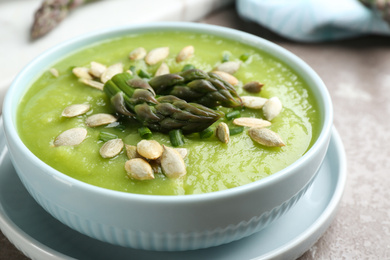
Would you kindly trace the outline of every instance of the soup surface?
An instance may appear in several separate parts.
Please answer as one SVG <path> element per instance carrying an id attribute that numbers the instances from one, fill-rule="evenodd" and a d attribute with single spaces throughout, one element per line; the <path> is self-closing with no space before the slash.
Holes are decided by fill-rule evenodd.
<path id="1" fill-rule="evenodd" d="M 312 145 L 319 133 L 320 115 L 314 99 L 301 77 L 286 65 L 256 48 L 231 40 L 209 35 L 180 32 L 155 32 L 143 34 L 132 35 L 98 43 L 70 54 L 52 66 L 60 75 L 55 77 L 47 70 L 32 84 L 19 105 L 18 116 L 18 130 L 24 143 L 39 158 L 54 168 L 81 181 L 109 189 L 132 193 L 162 195 L 176 195 L 206 193 L 232 188 L 262 179 L 286 167 L 301 157 Z M 116 113 L 103 91 L 89 87 L 79 81 L 72 72 L 73 67 L 89 67 L 92 60 L 109 66 L 120 61 L 126 70 L 132 66 L 145 71 L 153 75 L 161 63 L 151 66 L 146 64 L 144 60 L 130 60 L 127 54 L 139 47 L 143 47 L 148 51 L 155 48 L 169 46 L 170 50 L 169 56 L 164 60 L 172 73 L 181 71 L 184 65 L 191 64 L 204 71 L 210 71 L 226 59 L 237 61 L 243 60 L 239 69 L 234 75 L 240 82 L 235 88 L 240 96 L 250 95 L 268 98 L 276 96 L 282 101 L 283 108 L 280 114 L 272 120 L 272 125 L 267 128 L 279 134 L 286 146 L 281 147 L 266 147 L 255 142 L 249 136 L 246 128 L 242 133 L 230 136 L 229 144 L 221 143 L 215 135 L 205 139 L 200 139 L 198 134 L 186 135 L 183 147 L 188 149 L 189 153 L 185 160 L 187 172 L 185 178 L 173 179 L 168 178 L 162 173 L 157 173 L 154 180 L 139 181 L 128 177 L 124 167 L 127 158 L 125 149 L 118 155 L 113 158 L 102 158 L 98 151 L 104 142 L 99 138 L 101 131 L 112 133 L 122 139 L 126 144 L 135 145 L 142 139 L 138 133 L 139 125 L 122 119 L 116 124 L 91 128 L 86 126 L 85 121 L 88 116 L 98 113 Z M 88 130 L 87 138 L 80 145 L 54 147 L 53 142 L 60 133 L 73 127 L 82 127 Z M 61 116 L 63 109 L 69 105 L 89 103 L 92 107 L 86 114 L 71 118 Z M 195 54 L 187 60 L 179 63 L 174 59 L 181 49 L 188 45 L 194 46 Z M 241 87 L 251 81 L 259 81 L 265 84 L 259 94 L 250 94 Z M 264 118 L 262 110 L 245 109 L 240 112 L 242 117 Z M 168 135 L 153 131 L 152 139 L 168 146 L 172 146 Z M 222 121 L 233 127 L 232 122 L 222 117 L 212 128 Z M 217 108 L 227 113 L 233 109 Z"/>

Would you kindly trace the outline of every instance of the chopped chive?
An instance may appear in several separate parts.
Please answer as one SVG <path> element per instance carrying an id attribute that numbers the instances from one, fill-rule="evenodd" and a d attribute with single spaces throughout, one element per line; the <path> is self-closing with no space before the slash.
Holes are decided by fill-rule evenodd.
<path id="1" fill-rule="evenodd" d="M 138 76 L 142 78 L 148 78 L 148 79 L 152 77 L 149 73 L 142 69 L 141 68 L 138 72 Z"/>
<path id="2" fill-rule="evenodd" d="M 209 128 L 207 128 L 204 130 L 200 132 L 199 131 L 199 135 L 201 139 L 205 139 L 210 137 L 212 136 L 214 132 L 212 128 L 211 130 L 210 126 Z"/>
<path id="3" fill-rule="evenodd" d="M 250 56 L 250 54 L 249 53 L 245 53 L 241 55 L 239 59 L 242 61 L 244 61 L 244 62 L 248 60 Z"/>
<path id="4" fill-rule="evenodd" d="M 171 144 L 175 147 L 177 147 L 183 145 L 184 143 L 183 135 L 181 130 L 180 129 L 177 129 L 169 131 L 169 135 Z"/>
<path id="5" fill-rule="evenodd" d="M 141 127 L 138 130 L 138 132 L 141 137 L 141 138 L 146 139 L 147 139 L 151 138 L 153 134 L 152 134 L 151 130 L 147 127 L 143 127 L 145 126 Z"/>
<path id="6" fill-rule="evenodd" d="M 239 127 L 229 128 L 229 134 L 231 135 L 235 135 L 243 132 L 244 131 L 244 127 L 242 126 Z"/>
<path id="7" fill-rule="evenodd" d="M 237 118 L 241 117 L 241 115 L 240 111 L 236 110 L 235 110 L 233 111 L 232 111 L 226 114 L 225 116 L 228 121 L 229 119 L 229 121 L 234 119 Z"/>
<path id="8" fill-rule="evenodd" d="M 117 135 L 107 132 L 103 132 L 103 131 L 99 133 L 99 140 L 106 142 L 113 139 L 117 139 L 118 137 Z"/>
<path id="9" fill-rule="evenodd" d="M 191 64 L 185 64 L 187 65 L 183 66 L 182 71 L 190 70 L 191 69 L 195 69 L 195 66 Z"/>
<path id="10" fill-rule="evenodd" d="M 230 57 L 229 53 L 224 53 L 222 59 L 222 63 L 229 61 Z"/>

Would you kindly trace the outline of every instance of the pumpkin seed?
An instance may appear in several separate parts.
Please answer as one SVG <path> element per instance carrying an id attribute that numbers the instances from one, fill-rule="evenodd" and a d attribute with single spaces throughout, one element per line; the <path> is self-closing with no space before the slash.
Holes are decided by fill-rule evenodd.
<path id="1" fill-rule="evenodd" d="M 181 155 L 173 148 L 168 147 L 164 146 L 164 150 L 161 157 L 161 166 L 162 170 L 167 177 L 170 178 L 178 178 L 183 176 L 186 175 L 186 168 L 185 163 Z"/>
<path id="2" fill-rule="evenodd" d="M 215 68 L 216 71 L 222 71 L 232 75 L 233 74 L 237 72 L 240 67 L 241 63 L 242 62 L 236 61 L 229 61 L 222 63 Z"/>
<path id="3" fill-rule="evenodd" d="M 125 169 L 129 177 L 139 180 L 149 180 L 154 179 L 153 169 L 152 168 L 148 162 L 141 158 L 136 158 L 126 161 L 125 165 Z"/>
<path id="4" fill-rule="evenodd" d="M 232 75 L 226 72 L 222 71 L 213 71 L 213 73 L 217 74 L 219 76 L 224 80 L 234 86 L 238 84 L 238 82 L 239 82 L 237 78 L 236 78 Z"/>
<path id="5" fill-rule="evenodd" d="M 158 76 L 168 74 L 170 73 L 170 70 L 168 66 L 164 61 L 157 70 L 155 74 L 155 76 Z"/>
<path id="6" fill-rule="evenodd" d="M 93 76 L 97 78 L 100 78 L 101 76 L 107 68 L 106 66 L 100 63 L 92 61 L 90 64 L 90 66 L 89 73 Z"/>
<path id="7" fill-rule="evenodd" d="M 76 67 L 72 69 L 73 74 L 77 77 L 80 78 L 88 79 L 92 79 L 92 77 L 89 73 L 89 69 L 85 67 Z"/>
<path id="8" fill-rule="evenodd" d="M 59 75 L 59 74 L 58 70 L 54 68 L 50 68 L 49 71 L 54 77 L 58 77 Z"/>
<path id="9" fill-rule="evenodd" d="M 265 117 L 268 121 L 270 121 L 277 116 L 281 112 L 282 108 L 282 104 L 279 98 L 277 97 L 273 97 L 269 99 L 268 100 L 264 105 L 262 109 L 263 109 L 263 113 Z"/>
<path id="10" fill-rule="evenodd" d="M 218 139 L 222 142 L 227 144 L 229 142 L 230 138 L 229 128 L 226 123 L 222 122 L 216 127 L 216 135 Z"/>
<path id="11" fill-rule="evenodd" d="M 195 50 L 193 46 L 191 45 L 184 47 L 178 54 L 176 57 L 176 62 L 178 63 L 185 60 L 189 59 L 192 55 L 193 56 Z"/>
<path id="12" fill-rule="evenodd" d="M 104 84 L 100 82 L 90 79 L 82 78 L 78 79 L 84 84 L 97 89 L 102 90 L 103 90 Z"/>
<path id="13" fill-rule="evenodd" d="M 264 84 L 257 81 L 253 81 L 248 83 L 243 86 L 243 89 L 250 93 L 259 93 L 264 85 Z"/>
<path id="14" fill-rule="evenodd" d="M 181 156 L 183 159 L 187 157 L 188 153 L 188 149 L 184 148 L 174 148 Z"/>
<path id="15" fill-rule="evenodd" d="M 103 125 L 107 125 L 117 121 L 117 118 L 110 114 L 100 113 L 98 114 L 96 114 L 92 115 L 86 119 L 86 125 L 90 127 L 94 127 Z"/>
<path id="16" fill-rule="evenodd" d="M 250 96 L 242 96 L 241 99 L 244 106 L 248 108 L 255 109 L 261 109 L 267 101 L 268 99 L 260 97 Z"/>
<path id="17" fill-rule="evenodd" d="M 122 151 L 124 144 L 122 140 L 123 139 L 112 139 L 103 144 L 103 145 L 100 150 L 100 155 L 104 158 L 110 158 L 114 157 L 120 153 Z"/>
<path id="18" fill-rule="evenodd" d="M 140 60 L 144 58 L 145 58 L 145 57 L 147 53 L 146 49 L 142 47 L 141 47 L 134 49 L 131 53 L 130 51 L 129 58 L 131 60 Z"/>
<path id="19" fill-rule="evenodd" d="M 109 80 L 115 75 L 123 72 L 123 64 L 121 63 L 117 63 L 108 67 L 102 74 L 100 78 L 100 79 L 102 83 L 106 83 Z"/>
<path id="20" fill-rule="evenodd" d="M 137 147 L 133 145 L 131 145 L 125 144 L 126 153 L 128 158 L 129 159 L 140 158 L 140 156 L 137 151 Z"/>
<path id="21" fill-rule="evenodd" d="M 248 132 L 251 138 L 255 141 L 265 146 L 272 147 L 280 147 L 285 146 L 280 136 L 276 133 L 266 128 L 252 128 L 248 130 Z"/>
<path id="22" fill-rule="evenodd" d="M 73 128 L 65 131 L 58 135 L 54 141 L 54 146 L 58 147 L 59 146 L 75 146 L 80 144 L 86 138 L 87 134 L 87 130 L 84 128 Z"/>
<path id="23" fill-rule="evenodd" d="M 83 114 L 90 110 L 90 105 L 88 104 L 74 104 L 67 107 L 63 110 L 62 115 L 64 117 L 69 117 L 67 118 L 78 116 Z"/>
<path id="24" fill-rule="evenodd" d="M 163 148 L 157 141 L 153 140 L 144 140 L 146 139 L 142 140 L 137 144 L 137 150 L 138 154 L 147 159 L 149 159 L 153 160 L 158 158 L 162 155 L 163 151 Z"/>
<path id="25" fill-rule="evenodd" d="M 186 156 L 187 158 L 188 153 L 188 149 L 184 148 L 172 148 L 174 149 L 178 152 L 183 159 L 185 159 Z M 149 163 L 154 162 L 156 165 L 161 166 L 161 156 L 155 160 L 148 161 L 151 162 Z M 153 165 L 151 163 L 151 165 L 154 170 L 154 172 L 156 172 Z"/>
<path id="26" fill-rule="evenodd" d="M 145 62 L 149 65 L 154 65 L 168 57 L 169 53 L 169 47 L 159 47 L 161 48 L 156 48 L 152 50 L 147 54 L 145 58 Z"/>
<path id="27" fill-rule="evenodd" d="M 256 127 L 261 128 L 270 126 L 272 124 L 269 121 L 257 118 L 241 117 L 242 118 L 237 118 L 233 120 L 233 124 L 240 126 L 252 127 Z"/>

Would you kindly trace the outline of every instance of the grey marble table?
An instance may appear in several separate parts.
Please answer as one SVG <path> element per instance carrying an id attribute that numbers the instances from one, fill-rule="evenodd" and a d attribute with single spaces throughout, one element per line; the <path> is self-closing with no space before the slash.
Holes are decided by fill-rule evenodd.
<path id="1" fill-rule="evenodd" d="M 347 182 L 343 198 L 334 220 L 330 227 L 314 246 L 301 256 L 299 260 L 320 259 L 390 259 L 390 159 L 390 91 L 390 38 L 375 36 L 367 36 L 349 40 L 325 43 L 297 43 L 281 38 L 256 24 L 243 21 L 237 15 L 233 7 L 216 12 L 200 21 L 204 23 L 215 24 L 245 31 L 260 36 L 278 44 L 294 53 L 308 63 L 320 76 L 328 87 L 333 100 L 335 114 L 334 123 L 343 141 L 347 153 L 348 175 Z M 10 259 L 21 260 L 27 258 L 21 253 L 0 233 L 0 259 Z"/>

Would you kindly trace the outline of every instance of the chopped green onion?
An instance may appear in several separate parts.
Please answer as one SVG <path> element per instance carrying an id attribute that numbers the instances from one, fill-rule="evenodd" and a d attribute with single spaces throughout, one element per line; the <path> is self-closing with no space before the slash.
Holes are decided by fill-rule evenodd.
<path id="1" fill-rule="evenodd" d="M 200 132 L 199 131 L 199 135 L 201 139 L 205 139 L 210 137 L 214 134 L 214 130 L 209 127 L 210 128 L 207 128 L 204 130 Z"/>
<path id="2" fill-rule="evenodd" d="M 237 118 L 241 117 L 241 115 L 240 111 L 236 110 L 235 110 L 233 111 L 232 111 L 226 114 L 225 116 L 228 121 L 229 119 L 229 121 L 234 119 Z"/>
<path id="3" fill-rule="evenodd" d="M 117 139 L 118 137 L 117 135 L 107 132 L 100 132 L 99 135 L 99 140 L 106 142 L 113 139 Z"/>
<path id="4" fill-rule="evenodd" d="M 224 53 L 222 59 L 222 63 L 229 61 L 230 57 L 229 53 Z"/>
<path id="5" fill-rule="evenodd" d="M 138 132 L 141 137 L 141 138 L 146 139 L 147 139 L 151 138 L 153 134 L 152 134 L 151 130 L 147 127 L 143 127 L 145 126 L 141 127 L 138 130 Z"/>
<path id="6" fill-rule="evenodd" d="M 191 69 L 195 69 L 195 66 L 191 64 L 185 64 L 187 65 L 183 66 L 182 71 L 190 70 Z"/>
<path id="7" fill-rule="evenodd" d="M 177 129 L 169 131 L 169 135 L 171 144 L 175 147 L 177 147 L 183 145 L 184 143 L 183 135 L 181 130 L 180 129 Z"/>
<path id="8" fill-rule="evenodd" d="M 239 127 L 229 128 L 229 134 L 231 135 L 235 135 L 243 132 L 244 131 L 244 127 L 242 126 Z"/>
<path id="9" fill-rule="evenodd" d="M 244 62 L 248 60 L 250 56 L 250 54 L 249 53 L 245 53 L 241 55 L 239 59 L 242 61 L 244 61 Z"/>
<path id="10" fill-rule="evenodd" d="M 142 78 L 148 78 L 148 79 L 152 77 L 149 73 L 142 69 L 141 68 L 138 72 L 138 76 Z"/>

